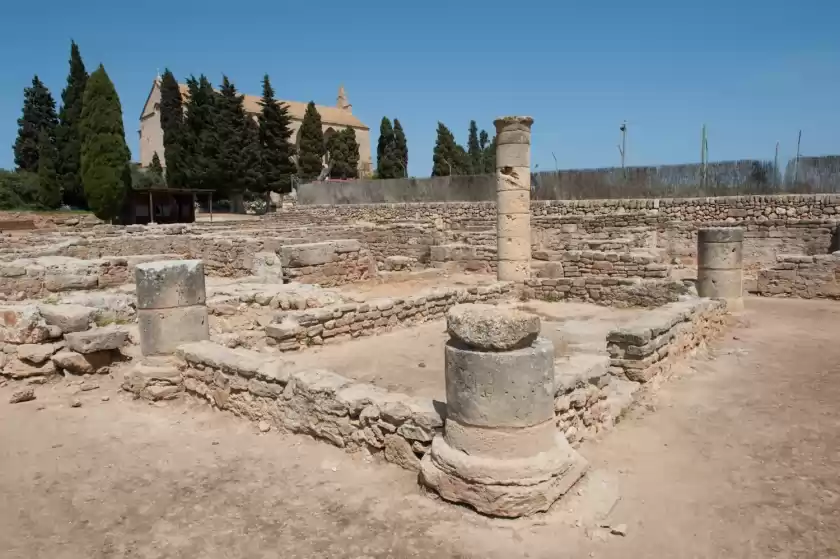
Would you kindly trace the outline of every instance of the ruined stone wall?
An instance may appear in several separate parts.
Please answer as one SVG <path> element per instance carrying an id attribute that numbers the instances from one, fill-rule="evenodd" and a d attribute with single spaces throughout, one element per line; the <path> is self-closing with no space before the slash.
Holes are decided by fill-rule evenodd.
<path id="1" fill-rule="evenodd" d="M 278 323 L 266 326 L 266 335 L 274 341 L 277 348 L 283 351 L 296 350 L 308 346 L 341 341 L 374 334 L 441 318 L 447 310 L 457 304 L 495 301 L 508 295 L 512 289 L 512 284 L 505 282 L 497 282 L 490 285 L 456 289 L 444 288 L 403 298 L 384 298 L 357 303 L 349 303 L 305 311 L 292 311 L 278 316 Z"/>
<path id="2" fill-rule="evenodd" d="M 756 293 L 765 296 L 797 297 L 810 299 L 815 298 L 840 299 L 840 256 L 828 255 L 784 255 L 778 257 L 778 261 L 771 269 L 761 270 L 758 275 Z"/>

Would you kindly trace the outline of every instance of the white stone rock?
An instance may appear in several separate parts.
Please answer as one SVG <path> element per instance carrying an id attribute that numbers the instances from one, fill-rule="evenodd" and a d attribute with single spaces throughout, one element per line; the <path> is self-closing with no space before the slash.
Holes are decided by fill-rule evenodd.
<path id="1" fill-rule="evenodd" d="M 450 335 L 469 346 L 480 350 L 505 351 L 528 346 L 535 340 L 540 331 L 540 321 L 538 316 L 520 311 L 500 308 L 483 304 L 456 305 L 447 312 L 447 325 Z"/>

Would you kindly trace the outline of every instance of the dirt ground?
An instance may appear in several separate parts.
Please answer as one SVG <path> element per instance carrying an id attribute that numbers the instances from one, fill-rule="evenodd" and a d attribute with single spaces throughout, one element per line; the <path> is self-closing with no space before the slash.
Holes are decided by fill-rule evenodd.
<path id="1" fill-rule="evenodd" d="M 403 328 L 384 334 L 308 349 L 304 352 L 284 354 L 283 359 L 291 362 L 292 370 L 328 369 L 354 379 L 375 384 L 391 391 L 445 400 L 443 346 L 449 338 L 444 318 L 410 328 Z M 557 357 L 573 352 L 606 353 L 606 332 L 648 311 L 636 309 L 617 309 L 582 303 L 554 303 L 534 301 L 526 304 L 511 304 L 539 315 L 541 319 L 542 335 L 553 341 Z"/>
<path id="2" fill-rule="evenodd" d="M 257 432 L 252 424 L 193 404 L 147 405 L 118 395 L 115 380 L 80 395 L 81 408 L 69 406 L 75 388 L 63 384 L 39 387 L 37 401 L 9 406 L 10 385 L 0 389 L 0 558 L 401 558 L 405 557 L 478 558 L 748 558 L 840 557 L 840 346 L 837 342 L 840 305 L 814 301 L 749 299 L 742 321 L 705 356 L 698 356 L 602 440 L 585 444 L 581 450 L 594 467 L 585 481 L 547 514 L 516 521 L 492 520 L 422 495 L 412 474 L 299 436 Z M 626 536 L 610 535 L 600 524 L 626 524 Z"/>

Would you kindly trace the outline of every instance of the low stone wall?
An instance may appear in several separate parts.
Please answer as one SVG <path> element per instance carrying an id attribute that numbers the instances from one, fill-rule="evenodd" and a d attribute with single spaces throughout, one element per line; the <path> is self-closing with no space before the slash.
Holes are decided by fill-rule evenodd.
<path id="1" fill-rule="evenodd" d="M 307 346 L 342 341 L 441 318 L 449 308 L 457 304 L 495 301 L 511 293 L 514 285 L 508 282 L 498 282 L 487 286 L 451 289 L 439 289 L 405 298 L 384 298 L 358 303 L 350 303 L 304 311 L 291 311 L 278 317 L 278 323 L 266 326 L 265 331 L 267 336 L 276 342 L 276 347 L 283 351 L 296 350 Z"/>
<path id="2" fill-rule="evenodd" d="M 471 272 L 496 273 L 497 269 L 497 252 L 495 244 L 491 245 L 475 245 L 463 243 L 453 243 L 430 247 L 430 266 L 452 272 Z"/>
<path id="3" fill-rule="evenodd" d="M 548 301 L 577 301 L 617 307 L 658 307 L 678 300 L 680 296 L 688 293 L 688 289 L 682 283 L 668 280 L 644 280 L 637 278 L 627 278 L 600 276 L 569 278 L 547 278 L 533 277 L 525 282 L 524 297 Z"/>
<path id="4" fill-rule="evenodd" d="M 772 269 L 759 271 L 756 292 L 764 296 L 778 296 L 787 297 L 840 299 L 840 256 L 830 255 L 818 255 L 814 256 L 798 255 L 782 255 L 777 258 L 777 263 Z"/>
<path id="5" fill-rule="evenodd" d="M 180 346 L 177 353 L 188 363 L 183 372 L 185 390 L 189 393 L 205 399 L 217 408 L 251 420 L 265 422 L 281 431 L 304 434 L 327 441 L 336 446 L 353 451 L 364 449 L 374 454 L 382 454 L 386 460 L 408 469 L 418 469 L 420 458 L 428 451 L 432 438 L 443 427 L 443 421 L 433 401 L 390 392 L 369 384 L 358 383 L 330 371 L 318 370 L 289 373 L 281 368 L 281 363 L 271 356 L 240 349 L 229 349 L 207 341 Z"/>
<path id="6" fill-rule="evenodd" d="M 290 281 L 313 284 L 317 283 L 326 287 L 334 286 L 375 277 L 376 273 L 376 264 L 369 252 L 358 240 L 340 240 L 283 246 L 279 251 L 285 277 Z"/>
<path id="7" fill-rule="evenodd" d="M 533 252 L 533 259 L 538 262 L 560 263 L 553 267 L 550 277 L 555 278 L 563 277 L 570 278 L 576 278 L 584 276 L 602 276 L 618 278 L 638 277 L 643 278 L 666 278 L 669 274 L 669 266 L 660 262 L 658 256 L 649 252 L 637 252 L 591 251 L 570 250 L 558 251 L 539 250 Z"/>
<path id="8" fill-rule="evenodd" d="M 619 378 L 643 383 L 668 370 L 674 358 L 683 354 L 717 335 L 725 326 L 726 304 L 720 300 L 698 299 L 669 304 L 648 313 L 634 322 L 609 333 L 607 337 L 607 349 L 611 358 L 610 373 Z"/>
<path id="9" fill-rule="evenodd" d="M 165 254 L 125 257 L 111 257 L 88 260 L 67 257 L 53 256 L 0 262 L 0 298 L 17 300 L 44 297 L 50 294 L 70 291 L 106 288 L 132 282 L 134 268 L 143 262 L 173 259 L 177 255 Z"/>

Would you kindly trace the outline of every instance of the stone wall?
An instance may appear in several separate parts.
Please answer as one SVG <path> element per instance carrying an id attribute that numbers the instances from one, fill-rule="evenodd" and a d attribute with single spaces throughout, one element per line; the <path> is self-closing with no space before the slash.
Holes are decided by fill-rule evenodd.
<path id="1" fill-rule="evenodd" d="M 777 264 L 770 269 L 761 270 L 758 275 L 756 293 L 765 296 L 778 296 L 787 297 L 840 299 L 840 256 L 832 255 L 783 255 L 778 257 Z"/>
<path id="2" fill-rule="evenodd" d="M 365 449 L 405 468 L 416 469 L 422 456 L 429 448 L 432 438 L 442 427 L 443 421 L 433 401 L 390 392 L 369 384 L 358 383 L 330 371 L 318 370 L 289 373 L 282 369 L 282 363 L 269 355 L 241 349 L 229 349 L 206 341 L 180 346 L 177 353 L 188 363 L 182 375 L 187 393 L 206 399 L 218 409 L 228 411 L 252 421 L 262 421 L 282 431 L 310 435 L 351 451 Z"/>
<path id="3" fill-rule="evenodd" d="M 404 298 L 385 298 L 356 303 L 350 303 L 303 311 L 291 311 L 278 316 L 278 323 L 265 326 L 266 335 L 276 342 L 276 347 L 283 351 L 295 350 L 307 346 L 342 341 L 441 318 L 449 308 L 457 304 L 494 301 L 509 294 L 514 287 L 511 283 L 497 282 L 490 285 L 453 289 L 440 289 Z"/>
<path id="4" fill-rule="evenodd" d="M 636 321 L 610 332 L 607 337 L 607 349 L 611 357 L 610 373 L 617 377 L 636 382 L 646 382 L 669 369 L 673 358 L 680 355 L 713 337 L 725 327 L 726 304 L 720 300 L 700 299 L 672 303 L 645 314 Z"/>
<path id="5" fill-rule="evenodd" d="M 344 240 L 282 246 L 279 252 L 285 277 L 290 281 L 296 281 L 301 283 L 318 284 L 329 287 L 372 278 L 376 276 L 376 265 L 369 252 L 358 240 Z"/>
<path id="6" fill-rule="evenodd" d="M 537 269 L 538 273 L 550 263 L 556 264 L 551 268 L 550 277 L 555 278 L 565 277 L 570 278 L 585 276 L 601 276 L 619 278 L 664 278 L 668 277 L 669 266 L 660 262 L 658 256 L 649 252 L 581 251 L 577 250 L 551 251 L 542 250 L 533 252 L 533 257 L 536 262 L 532 262 L 532 267 Z"/>

